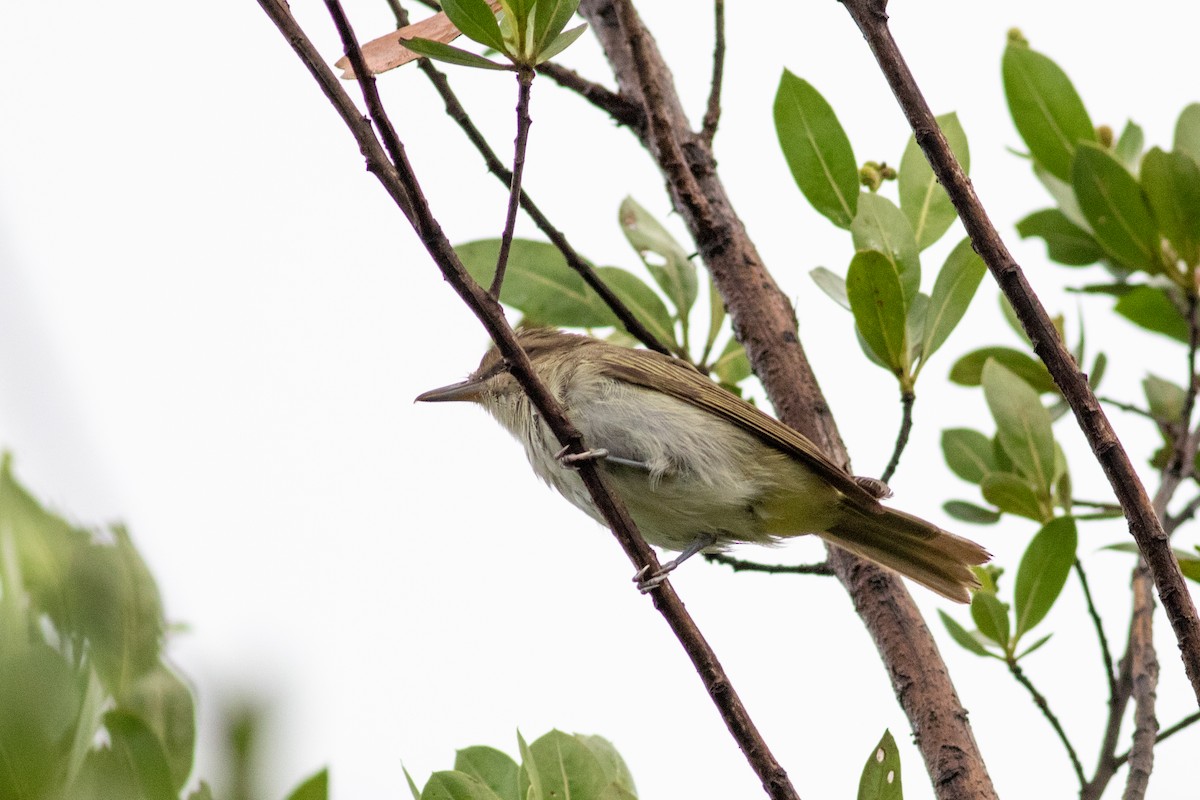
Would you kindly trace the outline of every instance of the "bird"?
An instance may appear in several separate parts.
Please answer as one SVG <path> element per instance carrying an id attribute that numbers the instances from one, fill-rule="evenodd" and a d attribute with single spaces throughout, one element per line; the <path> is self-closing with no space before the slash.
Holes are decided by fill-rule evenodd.
<path id="1" fill-rule="evenodd" d="M 654 575 L 635 575 L 643 591 L 649 591 L 695 553 L 718 553 L 737 543 L 772 545 L 809 533 L 907 577 L 950 600 L 966 603 L 980 584 L 972 568 L 991 558 L 983 546 L 879 501 L 891 492 L 881 481 L 854 476 L 834 462 L 808 438 L 715 383 L 689 363 L 654 351 L 624 347 L 589 336 L 538 327 L 521 327 L 515 336 L 536 372 L 582 434 L 589 451 L 567 454 L 510 371 L 496 346 L 489 347 L 478 366 L 465 380 L 422 393 L 417 402 L 465 401 L 480 405 L 522 444 L 533 471 L 579 509 L 604 524 L 576 468 L 581 460 L 592 460 L 625 505 L 646 543 L 680 554 Z"/>

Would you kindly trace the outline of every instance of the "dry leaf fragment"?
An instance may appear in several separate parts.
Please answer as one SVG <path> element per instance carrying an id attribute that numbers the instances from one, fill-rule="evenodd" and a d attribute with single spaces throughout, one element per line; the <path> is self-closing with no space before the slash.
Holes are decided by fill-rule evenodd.
<path id="1" fill-rule="evenodd" d="M 361 48 L 368 71 L 374 75 L 390 70 L 417 59 L 421 56 L 403 46 L 402 40 L 417 37 L 448 44 L 462 34 L 450 21 L 443 11 L 421 21 L 403 27 L 363 44 Z M 348 57 L 344 56 L 333 65 L 343 71 L 342 78 L 348 80 L 357 79 Z M 489 4 L 494 12 L 500 5 L 500 0 L 491 0 Z"/>

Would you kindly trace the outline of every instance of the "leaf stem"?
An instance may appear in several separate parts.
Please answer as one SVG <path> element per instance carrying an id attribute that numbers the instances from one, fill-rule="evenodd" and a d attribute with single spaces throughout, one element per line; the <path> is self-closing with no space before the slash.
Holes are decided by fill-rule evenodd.
<path id="1" fill-rule="evenodd" d="M 1034 702 L 1051 725 L 1066 750 L 1079 783 L 1082 790 L 1087 784 L 1082 765 L 1074 748 L 1056 715 L 1052 712 L 1046 699 L 1036 688 L 1020 667 L 1016 660 L 1010 656 L 1005 661 L 1012 675 L 1030 694 Z"/>
<path id="2" fill-rule="evenodd" d="M 913 407 L 915 400 L 915 394 L 911 391 L 906 391 L 901 393 L 901 404 L 902 414 L 900 427 L 897 436 L 892 455 L 880 478 L 885 484 L 889 482 L 897 468 L 902 454 L 907 445 L 913 422 Z"/>

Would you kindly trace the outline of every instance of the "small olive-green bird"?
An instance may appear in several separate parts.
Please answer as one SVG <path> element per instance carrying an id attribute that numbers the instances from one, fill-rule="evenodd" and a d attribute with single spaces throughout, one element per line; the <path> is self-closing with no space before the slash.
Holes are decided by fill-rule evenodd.
<path id="1" fill-rule="evenodd" d="M 979 545 L 914 516 L 883 506 L 878 499 L 890 493 L 881 482 L 852 476 L 828 458 L 811 440 L 713 383 L 688 364 L 655 352 L 624 348 L 589 337 L 535 328 L 518 330 L 517 338 L 542 381 L 560 402 L 591 450 L 582 457 L 594 458 L 649 544 L 682 553 L 641 584 L 647 590 L 696 552 L 718 552 L 735 543 L 775 544 L 784 539 L 810 533 L 906 576 L 954 601 L 969 602 L 971 590 L 979 585 L 970 567 L 989 561 L 990 555 Z M 559 443 L 508 369 L 494 346 L 465 381 L 423 393 L 417 401 L 468 401 L 480 404 L 524 446 L 533 471 L 589 516 L 604 523 L 572 463 L 581 456 L 562 456 Z"/>

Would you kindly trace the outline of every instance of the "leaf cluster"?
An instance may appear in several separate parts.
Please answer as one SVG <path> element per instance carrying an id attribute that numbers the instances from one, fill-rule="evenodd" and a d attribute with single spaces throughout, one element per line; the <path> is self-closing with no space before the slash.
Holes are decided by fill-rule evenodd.
<path id="1" fill-rule="evenodd" d="M 556 56 L 574 42 L 586 28 L 585 23 L 568 30 L 563 30 L 578 8 L 579 0 L 500 0 L 490 3 L 485 0 L 442 0 L 442 10 L 458 30 L 468 38 L 506 57 L 510 63 L 500 63 L 466 50 L 433 40 L 417 37 L 404 40 L 404 46 L 416 53 L 441 61 L 476 68 L 497 70 L 530 69 Z"/>

